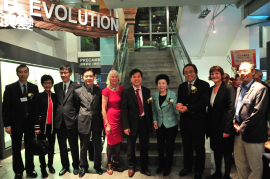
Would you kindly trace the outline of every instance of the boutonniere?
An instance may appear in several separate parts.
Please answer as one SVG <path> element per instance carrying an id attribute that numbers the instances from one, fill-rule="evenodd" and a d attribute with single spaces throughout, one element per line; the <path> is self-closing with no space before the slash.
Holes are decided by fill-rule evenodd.
<path id="1" fill-rule="evenodd" d="M 147 98 L 147 100 L 148 105 L 151 101 L 152 103 L 152 98 L 151 96 L 148 100 Z"/>
<path id="2" fill-rule="evenodd" d="M 196 93 L 197 89 L 195 86 L 192 86 L 191 88 L 191 92 L 194 93 Z"/>
<path id="3" fill-rule="evenodd" d="M 28 93 L 28 97 L 32 100 L 32 99 L 34 96 L 34 94 L 32 93 Z"/>
<path id="4" fill-rule="evenodd" d="M 166 101 L 170 104 L 173 104 L 174 100 L 170 98 Z"/>

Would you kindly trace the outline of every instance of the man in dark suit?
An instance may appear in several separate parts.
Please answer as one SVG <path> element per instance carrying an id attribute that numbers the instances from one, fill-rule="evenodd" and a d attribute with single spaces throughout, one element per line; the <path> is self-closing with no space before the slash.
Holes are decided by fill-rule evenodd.
<path id="1" fill-rule="evenodd" d="M 267 139 L 267 120 L 266 115 L 269 97 L 267 88 L 263 84 L 256 82 L 253 78 L 255 72 L 253 64 L 247 62 L 243 62 L 239 68 L 239 74 L 243 83 L 238 87 L 236 96 L 235 107 L 236 108 L 234 122 L 234 127 L 237 133 L 236 137 L 235 135 L 234 150 L 235 162 L 238 174 L 238 179 L 257 178 L 262 178 L 263 170 L 263 163 L 262 158 L 264 151 L 264 146 Z"/>
<path id="2" fill-rule="evenodd" d="M 102 144 L 101 137 L 103 126 L 103 121 L 101 112 L 102 102 L 102 97 L 100 88 L 93 85 L 95 77 L 95 74 L 93 70 L 94 69 L 86 68 L 82 74 L 85 85 L 78 89 L 74 90 L 74 100 L 76 107 L 76 115 L 78 119 L 78 128 L 80 139 L 80 148 L 81 146 L 80 155 L 80 168 L 79 176 L 80 178 L 84 176 L 89 167 L 87 157 L 87 151 L 89 146 L 90 134 L 90 130 L 92 133 L 92 139 L 94 146 L 94 168 L 99 175 L 103 174 L 101 167 L 101 154 Z"/>
<path id="3" fill-rule="evenodd" d="M 121 98 L 121 109 L 122 119 L 124 131 L 127 136 L 127 156 L 129 168 L 128 173 L 129 177 L 133 176 L 135 172 L 136 163 L 135 148 L 137 137 L 139 134 L 140 148 L 140 155 L 141 173 L 146 174 L 144 175 L 150 176 L 151 174 L 148 168 L 149 158 L 148 160 L 149 138 L 149 134 L 152 130 L 152 121 L 153 123 L 152 114 L 152 109 L 151 104 L 147 101 L 150 97 L 150 91 L 148 88 L 141 86 L 142 78 L 143 75 L 141 71 L 137 69 L 133 69 L 130 73 L 130 78 L 133 86 L 123 90 Z"/>
<path id="4" fill-rule="evenodd" d="M 72 70 L 69 65 L 64 65 L 60 67 L 60 74 L 63 82 L 58 83 L 54 86 L 54 90 L 57 98 L 57 105 L 56 114 L 54 122 L 54 125 L 57 130 L 57 135 L 60 151 L 60 155 L 62 166 L 63 167 L 59 173 L 60 176 L 64 175 L 69 169 L 69 163 L 67 146 L 66 142 L 68 138 L 71 151 L 73 161 L 72 165 L 74 169 L 73 173 L 76 175 L 79 173 L 79 160 L 78 137 L 78 127 L 77 123 L 78 123 L 76 116 L 76 108 L 74 104 L 73 94 L 73 90 L 74 90 L 80 87 L 77 83 L 70 81 L 70 77 L 72 74 Z"/>
<path id="5" fill-rule="evenodd" d="M 201 179 L 204 170 L 205 160 L 205 143 L 206 121 L 206 107 L 209 103 L 210 99 L 210 96 L 208 92 L 209 88 L 209 84 L 205 81 L 201 80 L 197 77 L 198 70 L 194 64 L 188 64 L 183 68 L 183 73 L 187 81 L 179 85 L 178 92 L 178 99 L 176 109 L 181 113 L 180 126 L 183 145 L 184 157 L 184 169 L 181 170 L 179 174 L 180 176 L 184 176 L 192 171 L 193 159 L 193 145 L 195 148 L 196 153 L 195 168 L 194 166 L 195 174 L 194 179 Z"/>
<path id="6" fill-rule="evenodd" d="M 35 105 L 34 100 L 39 91 L 37 86 L 27 81 L 29 74 L 29 68 L 24 64 L 22 64 L 17 67 L 16 71 L 19 78 L 17 82 L 6 86 L 3 99 L 3 119 L 5 130 L 7 133 L 11 135 L 12 141 L 13 163 L 13 169 L 15 173 L 15 179 L 21 179 L 24 169 L 27 171 L 27 177 L 36 178 L 37 174 L 34 169 L 33 156 L 31 152 L 31 141 L 34 136 L 34 109 Z M 21 155 L 21 149 L 22 137 L 24 133 L 25 155 L 25 168 L 24 167 Z"/>

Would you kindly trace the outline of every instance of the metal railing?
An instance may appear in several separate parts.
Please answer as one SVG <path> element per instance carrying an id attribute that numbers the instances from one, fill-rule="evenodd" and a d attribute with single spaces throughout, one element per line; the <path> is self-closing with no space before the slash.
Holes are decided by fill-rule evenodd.
<path id="1" fill-rule="evenodd" d="M 113 65 L 112 69 L 117 71 L 119 73 L 119 77 L 121 80 L 122 82 L 124 79 L 124 75 L 125 70 L 124 70 L 128 55 L 127 41 L 129 28 L 128 29 L 127 24 L 126 22 L 124 32 L 122 37 L 120 47 L 119 49 Z"/>
<path id="2" fill-rule="evenodd" d="M 192 64 L 192 63 L 189 56 L 181 39 L 179 35 L 179 31 L 178 30 L 175 26 L 175 23 L 171 22 L 171 24 L 170 28 L 172 36 L 171 37 L 171 49 L 173 56 L 174 59 L 178 68 L 179 75 L 180 75 L 182 82 L 186 81 L 185 77 L 183 75 L 183 69 L 186 64 Z"/>

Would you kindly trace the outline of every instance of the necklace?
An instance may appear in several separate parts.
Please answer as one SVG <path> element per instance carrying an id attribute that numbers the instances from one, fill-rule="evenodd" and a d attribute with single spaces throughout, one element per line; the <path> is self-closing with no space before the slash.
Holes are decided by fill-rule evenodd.
<path id="1" fill-rule="evenodd" d="M 109 86 L 112 90 L 116 90 L 118 88 L 118 84 L 114 89 L 111 85 Z"/>

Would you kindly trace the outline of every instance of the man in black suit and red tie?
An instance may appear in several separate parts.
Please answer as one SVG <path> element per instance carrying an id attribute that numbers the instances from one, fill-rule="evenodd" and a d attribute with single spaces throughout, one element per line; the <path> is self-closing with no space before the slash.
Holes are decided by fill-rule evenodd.
<path id="1" fill-rule="evenodd" d="M 71 151 L 71 154 L 73 161 L 72 165 L 74 169 L 73 172 L 76 176 L 79 172 L 79 160 L 78 137 L 78 127 L 77 123 L 78 123 L 76 116 L 76 107 L 74 103 L 73 94 L 73 90 L 74 90 L 80 87 L 77 83 L 70 81 L 70 77 L 72 74 L 72 68 L 68 65 L 64 65 L 60 67 L 60 74 L 63 82 L 58 83 L 54 87 L 55 95 L 56 93 L 57 102 L 56 117 L 55 115 L 54 125 L 57 130 L 57 135 L 60 151 L 60 155 L 62 166 L 62 168 L 58 175 L 60 176 L 64 175 L 69 169 L 69 163 L 67 146 L 66 142 L 68 138 Z"/>
<path id="2" fill-rule="evenodd" d="M 142 78 L 143 75 L 141 71 L 137 69 L 133 69 L 130 73 L 130 78 L 133 85 L 127 89 L 123 90 L 121 98 L 121 111 L 123 124 L 124 132 L 127 136 L 127 156 L 129 168 L 128 173 L 129 178 L 134 176 L 136 164 L 135 147 L 138 134 L 139 135 L 140 147 L 140 155 L 141 173 L 150 176 L 151 174 L 148 168 L 149 158 L 148 159 L 149 139 L 149 134 L 152 130 L 152 121 L 153 123 L 152 114 L 152 110 L 151 103 L 148 102 L 148 100 L 151 96 L 148 88 L 141 86 Z"/>
<path id="3" fill-rule="evenodd" d="M 17 75 L 20 79 L 18 81 L 12 84 L 6 86 L 3 98 L 3 107 L 2 105 L 4 127 L 6 132 L 11 135 L 12 143 L 13 165 L 13 169 L 15 173 L 15 179 L 22 179 L 23 171 L 26 170 L 27 176 L 31 178 L 36 178 L 37 174 L 34 169 L 35 168 L 33 160 L 33 156 L 31 152 L 31 141 L 34 136 L 34 105 L 35 107 L 34 99 L 39 92 L 37 86 L 27 81 L 29 74 L 29 68 L 24 64 L 20 64 L 16 69 Z M 24 134 L 25 154 L 25 167 L 24 167 L 21 155 L 21 146 L 23 134 Z"/>
<path id="4" fill-rule="evenodd" d="M 180 170 L 179 176 L 184 176 L 192 171 L 193 159 L 193 146 L 194 146 L 196 153 L 195 168 L 194 166 L 195 174 L 194 179 L 201 179 L 204 170 L 205 160 L 205 143 L 206 121 L 206 107 L 210 101 L 210 94 L 208 93 L 209 87 L 208 83 L 198 78 L 197 75 L 198 72 L 196 66 L 193 64 L 188 64 L 183 68 L 183 73 L 187 81 L 179 85 L 178 92 L 178 99 L 176 109 L 181 113 L 180 126 L 183 145 L 184 157 L 184 169 Z"/>

